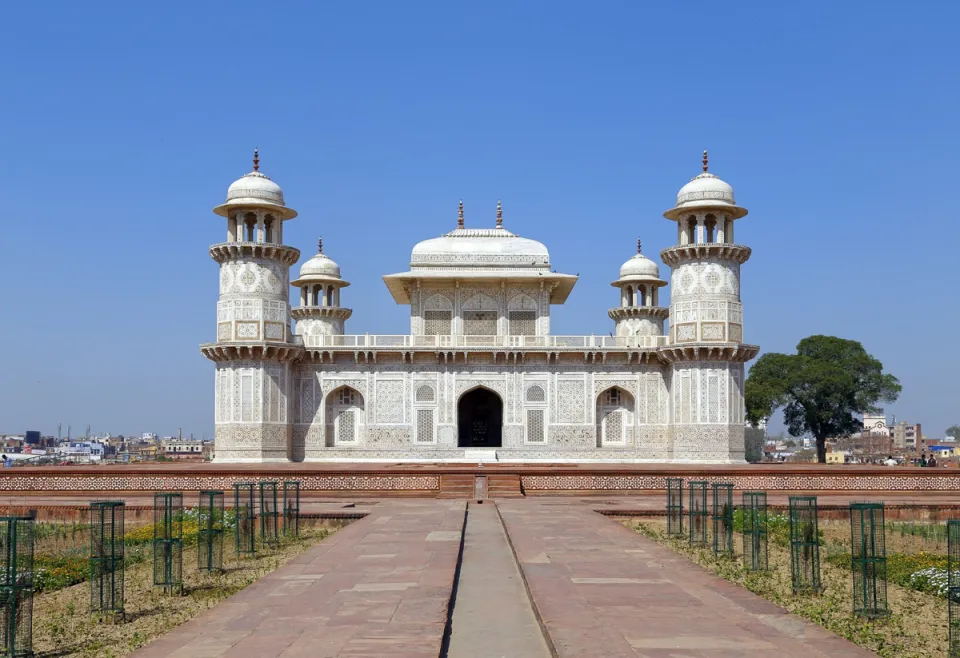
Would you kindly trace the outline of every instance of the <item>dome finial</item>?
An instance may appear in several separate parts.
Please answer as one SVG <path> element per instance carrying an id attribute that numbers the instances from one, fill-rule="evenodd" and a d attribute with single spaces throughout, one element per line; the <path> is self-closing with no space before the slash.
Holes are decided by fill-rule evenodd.
<path id="1" fill-rule="evenodd" d="M 702 164 L 702 171 L 707 174 L 708 170 L 708 152 L 706 149 L 703 151 Z"/>
<path id="2" fill-rule="evenodd" d="M 318 253 L 322 254 L 323 252 L 323 245 L 322 236 L 318 238 Z"/>
<path id="3" fill-rule="evenodd" d="M 464 228 L 464 216 L 463 203 L 461 199 L 458 208 L 458 228 Z"/>
<path id="4" fill-rule="evenodd" d="M 498 198 L 497 206 L 496 219 L 496 224 L 497 228 L 502 228 L 502 207 L 501 202 Z"/>
<path id="5" fill-rule="evenodd" d="M 637 253 L 640 254 L 642 253 L 642 242 L 640 238 L 638 238 L 637 241 Z"/>
<path id="6" fill-rule="evenodd" d="M 253 169 L 255 172 L 259 171 L 259 162 L 258 147 L 255 147 L 253 157 Z"/>

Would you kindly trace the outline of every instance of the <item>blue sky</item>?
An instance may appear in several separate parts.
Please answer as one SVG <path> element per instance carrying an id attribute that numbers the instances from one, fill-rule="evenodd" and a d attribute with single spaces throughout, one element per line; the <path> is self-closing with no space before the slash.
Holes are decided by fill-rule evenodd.
<path id="1" fill-rule="evenodd" d="M 0 198 L 3 202 L 5 259 L 0 339 L 6 348 L 0 373 L 0 432 L 92 426 L 95 431 L 213 434 L 213 368 L 196 346 L 214 339 L 218 272 L 206 249 L 226 235 L 223 220 L 211 214 L 230 182 L 249 170 L 252 146 L 260 146 L 263 171 L 280 183 L 300 216 L 285 227 L 285 239 L 310 257 L 319 234 L 351 283 L 342 301 L 355 309 L 348 333 L 408 332 L 408 311 L 394 304 L 380 276 L 405 270 L 413 244 L 454 228 L 458 199 L 464 200 L 468 226 L 492 225 L 499 197 L 508 229 L 548 244 L 555 269 L 581 276 L 567 304 L 553 309 L 553 333 L 609 333 L 617 292 L 609 286 L 640 235 L 651 256 L 672 243 L 676 230 L 660 213 L 673 204 L 677 189 L 699 171 L 700 151 L 710 148 L 711 170 L 731 183 L 750 214 L 737 225 L 737 240 L 755 249 L 742 271 L 746 339 L 768 351 L 789 351 L 806 335 L 824 333 L 860 340 L 905 386 L 900 401 L 887 410 L 937 436 L 959 419 L 958 396 L 956 220 L 950 219 L 959 156 L 956 24 L 960 16 L 958 3 L 867 3 L 411 2 L 346 3 L 16 3 L 6 8 L 0 43 Z"/>

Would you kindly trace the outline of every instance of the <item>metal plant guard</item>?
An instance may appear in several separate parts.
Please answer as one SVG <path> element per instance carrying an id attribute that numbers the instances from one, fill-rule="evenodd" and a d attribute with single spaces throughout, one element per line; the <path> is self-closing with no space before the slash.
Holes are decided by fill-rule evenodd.
<path id="1" fill-rule="evenodd" d="M 767 545 L 768 513 L 767 496 L 766 492 L 758 491 L 754 492 L 742 492 L 743 546 L 744 567 L 750 571 L 766 571 L 768 567 L 768 550 Z"/>
<path id="2" fill-rule="evenodd" d="M 667 490 L 667 502 L 666 506 L 667 516 L 667 532 L 669 536 L 677 536 L 683 534 L 683 478 L 666 478 Z"/>
<path id="3" fill-rule="evenodd" d="M 276 546 L 279 542 L 279 513 L 277 505 L 277 482 L 260 482 L 259 487 L 260 518 L 261 541 L 264 546 Z"/>
<path id="4" fill-rule="evenodd" d="M 853 577 L 853 610 L 856 615 L 868 618 L 877 618 L 889 614 L 887 596 L 884 509 L 883 502 L 850 503 L 851 543 L 851 557 Z"/>
<path id="5" fill-rule="evenodd" d="M 182 570 L 183 536 L 183 493 L 160 492 L 155 494 L 154 503 L 153 545 L 154 553 L 154 573 L 153 582 L 154 586 L 162 586 L 166 594 L 182 593 L 183 585 Z"/>
<path id="6" fill-rule="evenodd" d="M 219 490 L 200 491 L 198 509 L 198 570 L 209 572 L 221 571 L 223 567 L 224 520 L 224 492 Z"/>
<path id="7" fill-rule="evenodd" d="M 299 537 L 300 511 L 300 481 L 284 481 L 283 486 L 283 531 L 285 536 L 292 537 Z"/>
<path id="8" fill-rule="evenodd" d="M 34 576 L 35 511 L 31 511 L 28 515 L 0 517 L 0 616 L 2 620 L 0 631 L 0 656 L 15 658 L 32 656 L 32 631 Z"/>
<path id="9" fill-rule="evenodd" d="M 124 527 L 125 503 L 121 501 L 97 501 L 90 504 L 90 528 L 91 532 L 90 555 L 90 612 L 113 615 L 122 619 L 124 614 L 124 584 L 125 572 Z"/>
<path id="10" fill-rule="evenodd" d="M 817 513 L 817 498 L 813 496 L 791 496 L 789 500 L 789 515 L 790 531 L 792 588 L 795 594 L 806 593 L 820 594 L 821 590 L 819 540 Z"/>
<path id="11" fill-rule="evenodd" d="M 256 511 L 254 499 L 255 484 L 251 483 L 234 483 L 235 536 L 235 550 L 238 555 L 253 555 L 256 550 L 255 515 Z"/>
<path id="12" fill-rule="evenodd" d="M 704 481 L 692 481 L 688 483 L 689 489 L 688 529 L 689 533 L 689 545 L 707 546 L 708 534 L 708 520 L 707 495 L 708 483 Z"/>
<path id="13" fill-rule="evenodd" d="M 733 556 L 733 517 L 734 513 L 733 498 L 733 485 L 729 483 L 712 483 L 712 493 L 713 549 L 715 555 Z"/>

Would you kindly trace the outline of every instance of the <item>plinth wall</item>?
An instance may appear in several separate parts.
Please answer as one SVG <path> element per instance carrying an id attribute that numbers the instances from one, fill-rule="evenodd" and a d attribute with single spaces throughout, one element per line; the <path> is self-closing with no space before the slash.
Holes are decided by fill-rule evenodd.
<path id="1" fill-rule="evenodd" d="M 134 492 L 173 491 L 195 492 L 206 489 L 231 490 L 235 482 L 299 480 L 303 494 L 382 497 L 399 496 L 433 497 L 441 494 L 442 475 L 492 475 L 519 479 L 520 489 L 527 495 L 652 494 L 666 489 L 666 477 L 734 483 L 735 489 L 780 492 L 960 492 L 960 472 L 956 469 L 931 469 L 875 467 L 755 465 L 746 466 L 618 465 L 593 464 L 544 466 L 506 465 L 465 466 L 405 465 L 321 465 L 299 464 L 254 465 L 178 464 L 166 466 L 119 465 L 115 466 L 15 468 L 5 470 L 0 479 L 0 496 L 67 493 L 82 493 L 115 495 Z"/>

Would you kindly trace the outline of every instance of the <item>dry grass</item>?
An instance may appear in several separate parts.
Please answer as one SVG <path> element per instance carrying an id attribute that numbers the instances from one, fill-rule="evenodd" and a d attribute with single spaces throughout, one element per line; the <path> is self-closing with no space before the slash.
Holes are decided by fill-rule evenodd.
<path id="1" fill-rule="evenodd" d="M 794 596 L 792 592 L 789 552 L 771 542 L 768 546 L 770 572 L 762 574 L 747 572 L 742 566 L 742 559 L 716 558 L 709 548 L 690 548 L 685 540 L 666 537 L 666 519 L 623 519 L 625 525 L 688 557 L 697 564 L 730 581 L 738 584 L 800 616 L 820 625 L 883 657 L 922 658 L 947 656 L 947 600 L 888 583 L 888 601 L 892 615 L 875 621 L 867 621 L 852 615 L 852 579 L 850 571 L 838 568 L 821 559 L 821 577 L 825 592 L 818 596 Z M 742 546 L 741 535 L 734 535 L 736 550 L 739 556 Z"/>
<path id="2" fill-rule="evenodd" d="M 258 550 L 254 557 L 235 557 L 233 549 L 233 535 L 225 536 L 224 553 L 224 573 L 208 574 L 196 570 L 197 552 L 196 546 L 183 549 L 184 596 L 163 595 L 162 588 L 152 586 L 152 559 L 127 568 L 125 578 L 126 619 L 124 623 L 102 622 L 88 613 L 90 590 L 90 583 L 83 583 L 57 591 L 37 595 L 34 604 L 34 650 L 39 658 L 48 657 L 118 658 L 126 655 L 236 593 L 287 562 L 330 534 L 346 523 L 337 522 L 314 527 L 302 527 L 300 539 L 284 541 L 277 549 Z"/>

